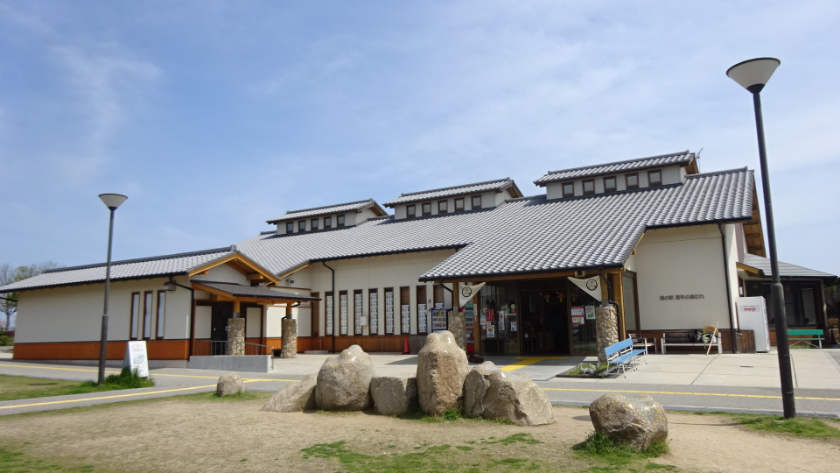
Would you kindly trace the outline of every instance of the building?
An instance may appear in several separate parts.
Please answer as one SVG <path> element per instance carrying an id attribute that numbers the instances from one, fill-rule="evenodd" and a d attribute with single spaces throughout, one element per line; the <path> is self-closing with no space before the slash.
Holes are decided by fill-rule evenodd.
<path id="1" fill-rule="evenodd" d="M 616 302 L 619 333 L 661 337 L 662 332 L 720 326 L 725 350 L 750 350 L 751 334 L 738 334 L 737 299 L 757 292 L 768 276 L 753 171 L 743 168 L 700 174 L 695 153 L 685 152 L 550 172 L 533 182 L 545 192 L 526 198 L 510 178 L 404 194 L 384 204 L 394 212 L 390 215 L 373 199 L 289 212 L 266 222 L 276 227 L 226 248 L 112 263 L 109 358 L 122 359 L 126 340 L 147 339 L 150 358 L 160 365 L 183 365 L 191 354 L 207 354 L 211 340 L 224 340 L 227 320 L 237 314 L 245 318 L 248 343 L 280 347 L 280 318 L 289 315 L 298 321 L 298 350 L 340 350 L 356 343 L 368 351 L 402 351 L 406 340 L 424 336 L 435 327 L 434 309 L 466 306 L 476 314 L 471 332 L 479 350 L 486 354 L 554 353 L 589 354 L 596 352 L 594 306 L 604 299 Z M 0 292 L 20 293 L 16 359 L 96 359 L 105 267 L 101 264 L 56 270 L 1 288 Z M 825 306 L 820 294 L 824 282 L 834 283 L 836 276 L 800 268 L 787 286 L 802 296 L 794 301 L 802 310 L 787 313 L 791 327 L 826 327 Z M 487 283 L 471 301 L 459 300 L 462 286 Z"/>

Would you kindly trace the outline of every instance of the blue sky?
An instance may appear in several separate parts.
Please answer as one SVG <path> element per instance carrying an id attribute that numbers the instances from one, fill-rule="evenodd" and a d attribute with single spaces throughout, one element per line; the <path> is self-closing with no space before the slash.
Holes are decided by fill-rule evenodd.
<path id="1" fill-rule="evenodd" d="M 289 210 L 371 198 L 383 202 L 407 192 L 511 176 L 527 196 L 542 192 L 532 184 L 544 171 L 701 148 L 701 171 L 759 166 L 750 95 L 725 76 L 726 68 L 749 57 L 776 56 L 783 62 L 763 94 L 780 259 L 840 275 L 837 177 L 840 171 L 835 134 L 840 124 L 838 1 L 657 2 L 569 1 L 280 2 L 276 1 L 22 2 L 0 0 L 0 200 L 5 217 L 0 262 L 25 265 L 51 259 L 66 266 L 104 261 L 107 238 L 107 211 L 96 194 L 117 191 L 130 197 L 117 213 L 114 259 L 174 253 L 229 245 L 270 227 L 264 222 Z"/>

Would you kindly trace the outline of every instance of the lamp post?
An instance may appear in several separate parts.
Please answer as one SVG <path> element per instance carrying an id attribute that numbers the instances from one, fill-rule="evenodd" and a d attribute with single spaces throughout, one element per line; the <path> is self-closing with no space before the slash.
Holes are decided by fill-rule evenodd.
<path id="1" fill-rule="evenodd" d="M 784 415 L 785 419 L 796 417 L 794 393 L 788 339 L 783 288 L 780 280 L 768 169 L 760 97 L 760 93 L 780 63 L 776 58 L 758 58 L 741 62 L 729 68 L 726 75 L 748 90 L 753 96 L 765 209 L 772 274 L 771 299 L 771 306 L 775 320 L 775 325 Z"/>
<path id="2" fill-rule="evenodd" d="M 110 218 L 105 285 L 104 308 L 102 319 L 98 379 L 98 384 L 103 384 L 105 377 L 105 368 L 107 349 L 108 325 L 108 309 L 112 245 L 115 210 L 127 199 L 127 196 L 119 194 L 100 194 L 99 197 L 110 211 Z"/>

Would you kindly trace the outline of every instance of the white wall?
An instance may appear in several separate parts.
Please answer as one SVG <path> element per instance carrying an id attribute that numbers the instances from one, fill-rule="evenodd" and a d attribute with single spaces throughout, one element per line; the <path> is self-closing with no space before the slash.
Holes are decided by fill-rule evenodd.
<path id="1" fill-rule="evenodd" d="M 635 261 L 639 298 L 641 330 L 702 328 L 719 322 L 719 327 L 729 328 L 729 320 L 721 238 L 717 225 L 697 226 L 645 231 L 644 237 L 638 246 Z M 704 299 L 672 300 L 661 300 L 661 296 L 693 295 L 702 294 Z"/>
<path id="2" fill-rule="evenodd" d="M 104 297 L 104 283 L 19 292 L 16 341 L 22 343 L 45 342 L 96 341 L 100 339 Z M 112 281 L 109 293 L 109 340 L 128 340 L 130 334 L 131 296 L 132 292 L 140 292 L 142 305 L 144 291 L 154 291 L 152 335 L 158 331 L 155 325 L 158 292 L 169 278 L 155 278 L 126 281 Z M 190 292 L 179 287 L 176 291 L 166 292 L 165 339 L 189 339 L 190 301 Z"/>
<path id="3" fill-rule="evenodd" d="M 207 274 L 201 274 L 193 276 L 191 279 L 198 282 L 202 281 L 224 282 L 237 284 L 250 285 L 250 283 L 244 275 L 226 264 L 223 264 L 210 269 Z"/>
<path id="4" fill-rule="evenodd" d="M 211 338 L 212 316 L 212 306 L 196 306 L 195 333 L 195 339 L 207 339 Z"/>

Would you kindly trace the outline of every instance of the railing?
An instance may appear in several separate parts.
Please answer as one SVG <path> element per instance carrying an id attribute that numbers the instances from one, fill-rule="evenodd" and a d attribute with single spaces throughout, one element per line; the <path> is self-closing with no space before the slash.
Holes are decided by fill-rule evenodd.
<path id="1" fill-rule="evenodd" d="M 220 341 L 210 340 L 194 340 L 192 356 L 216 356 L 229 354 L 228 345 L 233 342 L 224 340 Z M 273 357 L 275 348 L 271 346 L 252 343 L 248 342 L 244 342 L 244 356 L 265 355 L 270 355 Z"/>

